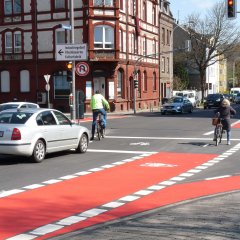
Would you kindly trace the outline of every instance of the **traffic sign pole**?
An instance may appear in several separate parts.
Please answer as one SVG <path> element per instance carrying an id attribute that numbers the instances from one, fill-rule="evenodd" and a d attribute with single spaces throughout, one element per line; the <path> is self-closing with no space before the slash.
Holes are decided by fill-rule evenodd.
<path id="1" fill-rule="evenodd" d="M 73 97 L 72 114 L 72 119 L 75 123 L 76 117 L 76 99 L 75 82 L 75 60 L 73 60 L 72 63 L 72 93 Z M 74 44 L 74 5 L 73 0 L 70 0 L 70 17 L 71 33 L 71 43 Z"/>

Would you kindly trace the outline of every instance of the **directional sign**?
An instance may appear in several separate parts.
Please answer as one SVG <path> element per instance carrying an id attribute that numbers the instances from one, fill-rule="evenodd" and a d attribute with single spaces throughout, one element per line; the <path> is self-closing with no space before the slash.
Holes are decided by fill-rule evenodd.
<path id="1" fill-rule="evenodd" d="M 86 76 L 89 72 L 89 65 L 85 62 L 79 62 L 76 66 L 76 73 L 80 76 Z"/>
<path id="2" fill-rule="evenodd" d="M 56 45 L 56 51 L 55 56 L 57 61 L 63 61 L 80 60 L 87 60 L 87 44 L 65 44 L 63 45 Z"/>

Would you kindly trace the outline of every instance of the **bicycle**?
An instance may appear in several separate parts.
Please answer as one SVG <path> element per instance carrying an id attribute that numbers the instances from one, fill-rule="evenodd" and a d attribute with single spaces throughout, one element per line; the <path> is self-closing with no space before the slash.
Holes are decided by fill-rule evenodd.
<path id="1" fill-rule="evenodd" d="M 213 118 L 212 123 L 214 126 L 215 124 L 214 137 L 215 145 L 217 146 L 221 143 L 222 137 L 224 131 L 223 128 L 222 119 L 218 117 L 219 118 Z"/>
<path id="2" fill-rule="evenodd" d="M 97 118 L 96 127 L 97 137 L 100 142 L 101 138 L 104 138 L 105 136 L 105 128 L 103 127 L 103 123 L 102 114 L 100 113 L 99 112 Z"/>

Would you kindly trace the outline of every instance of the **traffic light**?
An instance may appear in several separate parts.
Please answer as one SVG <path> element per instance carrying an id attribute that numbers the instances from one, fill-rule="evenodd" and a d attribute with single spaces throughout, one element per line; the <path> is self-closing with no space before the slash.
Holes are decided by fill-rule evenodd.
<path id="1" fill-rule="evenodd" d="M 68 82 L 72 82 L 72 77 L 73 79 L 72 72 L 72 62 L 68 62 L 67 65 L 67 80 Z"/>
<path id="2" fill-rule="evenodd" d="M 138 80 L 134 80 L 134 88 L 138 88 Z"/>
<path id="3" fill-rule="evenodd" d="M 68 82 L 72 82 L 72 71 L 68 70 L 67 71 L 67 80 Z"/>
<path id="4" fill-rule="evenodd" d="M 228 19 L 232 19 L 236 18 L 236 0 L 227 0 L 227 17 Z"/>

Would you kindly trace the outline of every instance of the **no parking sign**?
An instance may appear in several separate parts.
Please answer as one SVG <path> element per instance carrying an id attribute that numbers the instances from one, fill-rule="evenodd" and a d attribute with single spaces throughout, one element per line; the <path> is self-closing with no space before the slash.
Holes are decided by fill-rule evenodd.
<path id="1" fill-rule="evenodd" d="M 86 76 L 89 72 L 89 65 L 85 62 L 79 62 L 76 66 L 76 73 L 80 76 Z"/>

